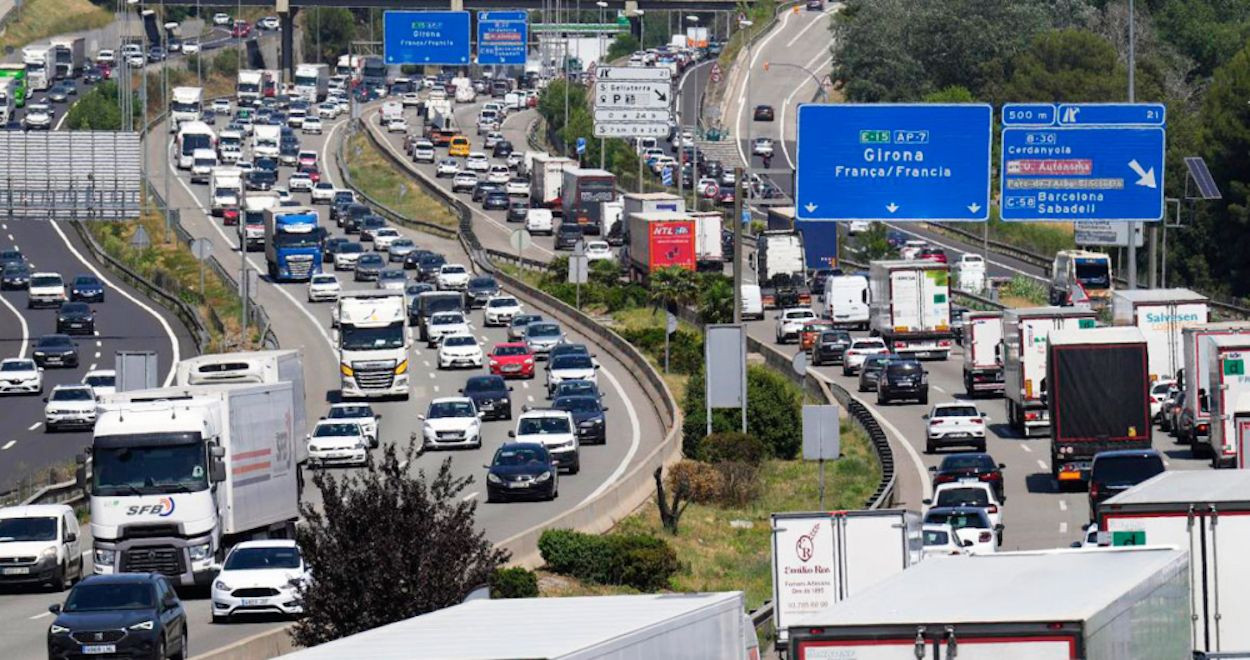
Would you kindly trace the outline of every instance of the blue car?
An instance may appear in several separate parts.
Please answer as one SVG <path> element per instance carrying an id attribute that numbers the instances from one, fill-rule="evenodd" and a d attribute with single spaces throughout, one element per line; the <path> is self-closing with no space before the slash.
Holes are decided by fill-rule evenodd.
<path id="1" fill-rule="evenodd" d="M 103 284 L 95 275 L 77 275 L 70 288 L 70 301 L 96 302 L 104 302 L 105 298 L 105 288 Z"/>

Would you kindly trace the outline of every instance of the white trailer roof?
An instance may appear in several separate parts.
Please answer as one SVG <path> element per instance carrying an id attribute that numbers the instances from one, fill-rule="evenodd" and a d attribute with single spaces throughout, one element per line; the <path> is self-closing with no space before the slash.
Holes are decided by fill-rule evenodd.
<path id="1" fill-rule="evenodd" d="M 1009 316 L 1019 318 L 1052 317 L 1092 316 L 1096 314 L 1092 310 L 1078 307 L 1068 307 L 1049 306 L 1045 307 L 1021 308 L 1004 310 L 1004 317 Z"/>
<path id="2" fill-rule="evenodd" d="M 1206 338 L 1215 346 L 1219 348 L 1238 348 L 1250 345 L 1250 337 L 1240 334 L 1234 334 L 1230 335 L 1213 335 Z"/>
<path id="3" fill-rule="evenodd" d="M 1184 503 L 1250 502 L 1250 470 L 1196 470 L 1192 471 L 1166 471 L 1103 502 L 1099 510 L 1110 510 L 1116 505 L 1128 505 L 1177 502 Z"/>
<path id="4" fill-rule="evenodd" d="M 872 625 L 899 625 L 940 622 L 946 624 L 1082 621 L 1094 617 L 1126 593 L 1187 556 L 1171 547 L 1141 547 L 1001 553 L 969 556 L 932 557 L 830 608 L 819 623 L 830 626 Z M 958 594 L 957 598 L 932 598 L 936 594 Z"/>
<path id="5" fill-rule="evenodd" d="M 1048 341 L 1051 346 L 1098 344 L 1118 344 L 1122 343 L 1145 342 L 1144 336 L 1140 329 L 1134 326 L 1125 326 L 1121 327 L 1109 327 L 1082 329 L 1051 330 L 1048 334 Z"/>
<path id="6" fill-rule="evenodd" d="M 1169 289 L 1152 289 L 1116 290 L 1113 296 L 1137 303 L 1163 303 L 1186 302 L 1205 302 L 1209 298 L 1191 290 L 1183 288 L 1173 288 Z"/>
<path id="7" fill-rule="evenodd" d="M 896 270 L 949 270 L 948 264 L 924 260 L 884 260 L 870 262 L 870 269 L 877 268 L 891 271 Z"/>
<path id="8" fill-rule="evenodd" d="M 284 656 L 302 660 L 356 658 L 408 660 L 412 658 L 456 658 L 462 660 L 491 660 L 511 658 L 558 658 L 610 642 L 631 632 L 659 626 L 670 620 L 705 609 L 731 606 L 743 611 L 743 594 L 731 592 L 584 597 L 475 600 L 391 624 Z"/>

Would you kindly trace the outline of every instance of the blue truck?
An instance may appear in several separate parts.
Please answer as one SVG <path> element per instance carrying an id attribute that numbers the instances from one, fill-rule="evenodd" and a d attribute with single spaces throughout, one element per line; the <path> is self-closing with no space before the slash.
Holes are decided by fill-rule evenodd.
<path id="1" fill-rule="evenodd" d="M 264 210 L 265 253 L 269 277 L 275 281 L 306 281 L 321 270 L 322 258 L 322 231 L 317 210 L 306 207 L 279 207 Z"/>
<path id="2" fill-rule="evenodd" d="M 838 223 L 832 222 L 800 221 L 794 224 L 802 236 L 805 249 L 806 268 L 810 271 L 836 268 L 838 264 Z"/>

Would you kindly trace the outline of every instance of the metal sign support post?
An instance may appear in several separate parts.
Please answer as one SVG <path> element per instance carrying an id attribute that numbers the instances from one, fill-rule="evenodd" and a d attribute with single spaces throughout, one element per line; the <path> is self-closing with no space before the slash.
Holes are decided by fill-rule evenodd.
<path id="1" fill-rule="evenodd" d="M 738 167 L 734 169 L 735 181 L 735 190 L 732 222 L 733 228 L 733 268 L 733 324 L 742 324 L 742 293 L 743 277 L 741 260 L 742 254 L 742 220 L 743 202 L 741 194 L 741 184 L 744 168 Z"/>

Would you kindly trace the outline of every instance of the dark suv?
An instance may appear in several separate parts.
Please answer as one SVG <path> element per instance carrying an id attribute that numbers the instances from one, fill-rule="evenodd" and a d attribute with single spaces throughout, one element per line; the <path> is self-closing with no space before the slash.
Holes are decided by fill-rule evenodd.
<path id="1" fill-rule="evenodd" d="M 928 391 L 927 374 L 920 363 L 915 360 L 895 360 L 886 364 L 877 380 L 877 403 L 881 405 L 900 399 L 916 399 L 922 404 L 928 404 Z"/>
<path id="2" fill-rule="evenodd" d="M 876 388 L 876 384 L 883 369 L 888 362 L 898 359 L 895 355 L 872 355 L 866 356 L 860 368 L 858 384 L 857 388 L 859 392 L 866 392 L 871 391 Z"/>
<path id="3" fill-rule="evenodd" d="M 818 366 L 826 364 L 842 364 L 844 352 L 851 342 L 850 334 L 843 330 L 825 330 L 820 333 L 816 341 L 812 343 L 811 354 L 811 364 Z"/>
<path id="4" fill-rule="evenodd" d="M 995 462 L 991 455 L 981 452 L 953 453 L 946 455 L 938 466 L 930 466 L 929 470 L 934 473 L 933 482 L 934 487 L 943 483 L 957 482 L 963 479 L 974 479 L 991 485 L 999 502 L 1006 502 L 1003 474 L 1002 470 L 1006 468 L 1005 464 Z"/>
<path id="5" fill-rule="evenodd" d="M 1104 451 L 1096 454 L 1092 463 L 1089 480 L 1089 503 L 1090 519 L 1095 521 L 1097 505 L 1101 502 L 1166 470 L 1162 456 L 1157 450 L 1148 449 Z"/>
<path id="6" fill-rule="evenodd" d="M 566 249 L 570 250 L 574 248 L 578 241 L 582 240 L 584 236 L 583 229 L 579 224 L 570 222 L 562 222 L 559 226 L 556 233 L 554 245 L 555 249 L 560 250 Z"/>
<path id="7" fill-rule="evenodd" d="M 187 657 L 187 612 L 166 577 L 151 573 L 123 573 L 108 575 L 89 575 L 71 590 L 64 604 L 53 604 L 48 608 L 56 616 L 49 629 L 47 639 L 48 657 L 55 659 L 89 657 L 98 655 L 151 658 Z"/>

